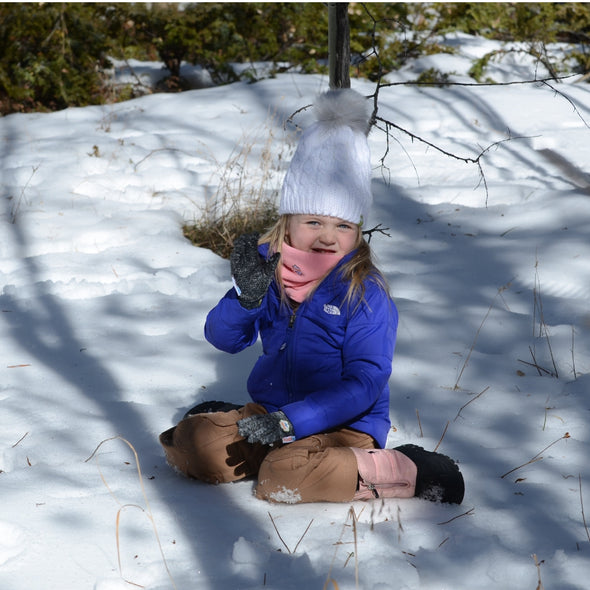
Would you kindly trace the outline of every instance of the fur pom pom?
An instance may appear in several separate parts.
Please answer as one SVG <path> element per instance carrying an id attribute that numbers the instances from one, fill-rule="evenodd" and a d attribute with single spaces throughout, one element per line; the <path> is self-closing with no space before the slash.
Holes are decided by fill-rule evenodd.
<path id="1" fill-rule="evenodd" d="M 323 124 L 331 126 L 349 126 L 354 130 L 368 135 L 370 118 L 369 105 L 367 99 L 355 91 L 350 89 L 342 89 L 340 90 L 331 90 L 319 96 L 316 101 L 314 107 L 316 119 Z"/>

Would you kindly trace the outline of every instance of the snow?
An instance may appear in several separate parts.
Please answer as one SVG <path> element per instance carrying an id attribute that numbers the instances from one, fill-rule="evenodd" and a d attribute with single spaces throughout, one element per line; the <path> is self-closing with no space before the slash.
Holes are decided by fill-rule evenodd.
<path id="1" fill-rule="evenodd" d="M 1 206 L 0 259 L 0 488 L 0 588 L 10 590 L 85 588 L 116 590 L 140 586 L 151 589 L 358 588 L 373 590 L 536 588 L 583 589 L 590 576 L 589 514 L 590 256 L 590 87 L 571 78 L 562 83 L 483 87 L 423 88 L 397 85 L 380 90 L 380 115 L 459 158 L 480 158 L 485 184 L 476 165 L 447 155 L 394 129 L 388 145 L 383 131 L 371 132 L 375 201 L 372 224 L 382 223 L 391 236 L 375 234 L 371 243 L 391 286 L 401 317 L 392 377 L 390 446 L 413 442 L 457 458 L 467 483 L 463 505 L 447 506 L 414 499 L 345 504 L 271 504 L 254 499 L 252 481 L 212 487 L 183 478 L 167 466 L 157 438 L 199 400 L 246 401 L 245 380 L 258 354 L 257 346 L 234 357 L 215 350 L 203 339 L 205 314 L 230 287 L 229 262 L 183 239 L 181 223 L 197 219 L 221 182 L 224 163 L 250 141 L 249 178 L 257 179 L 263 149 L 272 131 L 276 153 L 291 153 L 297 130 L 282 122 L 328 87 L 325 77 L 285 74 L 257 83 L 205 88 L 180 94 L 151 95 L 121 104 L 72 109 L 49 114 L 16 114 L 0 119 Z M 454 41 L 466 50 L 456 58 L 430 56 L 414 70 L 447 66 L 465 79 L 466 59 L 489 50 L 491 42 L 463 36 Z M 536 65 L 518 56 L 491 65 L 502 81 L 532 78 Z M 371 83 L 354 79 L 352 86 L 368 95 L 375 89 Z M 294 122 L 305 127 L 311 115 L 303 110 Z M 391 83 L 409 77 L 404 71 L 389 75 Z M 291 502 L 296 491 L 285 489 L 284 499 Z"/>

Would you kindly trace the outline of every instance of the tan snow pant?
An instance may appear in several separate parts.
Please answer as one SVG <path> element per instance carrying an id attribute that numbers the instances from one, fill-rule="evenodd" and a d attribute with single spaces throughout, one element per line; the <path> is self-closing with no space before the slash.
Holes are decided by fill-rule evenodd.
<path id="1" fill-rule="evenodd" d="M 257 475 L 256 497 L 270 501 L 291 503 L 324 501 L 347 502 L 353 500 L 358 482 L 358 470 L 356 457 L 350 447 L 372 449 L 376 447 L 373 438 L 366 434 L 346 428 L 307 437 L 288 444 L 274 447 L 248 443 L 238 434 L 237 421 L 244 417 L 267 412 L 258 404 L 250 403 L 238 410 L 201 414 L 182 420 L 175 426 L 160 435 L 160 441 L 164 449 L 168 463 L 186 475 L 210 483 L 226 483 Z"/>

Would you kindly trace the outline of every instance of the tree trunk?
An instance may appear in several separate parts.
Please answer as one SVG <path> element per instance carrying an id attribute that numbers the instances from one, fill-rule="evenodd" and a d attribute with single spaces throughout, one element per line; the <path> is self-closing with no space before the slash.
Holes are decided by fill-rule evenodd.
<path id="1" fill-rule="evenodd" d="M 329 81 L 330 89 L 346 88 L 350 88 L 350 37 L 348 15 L 348 3 L 328 3 L 328 9 L 329 13 L 328 32 L 329 58 Z"/>

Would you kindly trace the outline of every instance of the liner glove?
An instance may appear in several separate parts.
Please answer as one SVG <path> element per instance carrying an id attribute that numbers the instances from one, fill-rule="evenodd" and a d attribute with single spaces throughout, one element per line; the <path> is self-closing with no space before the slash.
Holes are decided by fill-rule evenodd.
<path id="1" fill-rule="evenodd" d="M 272 280 L 280 258 L 280 253 L 276 253 L 266 260 L 261 257 L 258 251 L 258 233 L 242 235 L 234 241 L 234 248 L 230 256 L 230 263 L 233 283 L 242 307 L 250 310 L 259 306 Z"/>
<path id="2" fill-rule="evenodd" d="M 272 446 L 276 443 L 280 442 L 287 443 L 295 440 L 293 427 L 291 423 L 282 411 L 278 411 L 269 414 L 255 415 L 242 419 L 237 422 L 239 434 L 245 438 L 250 443 L 259 443 Z"/>

